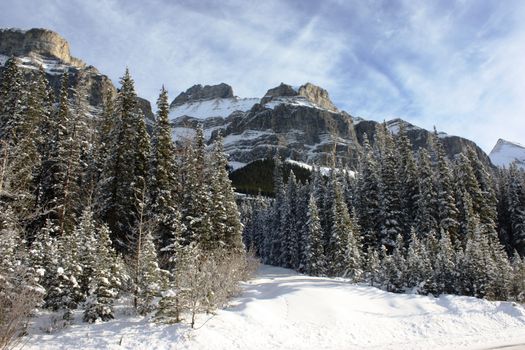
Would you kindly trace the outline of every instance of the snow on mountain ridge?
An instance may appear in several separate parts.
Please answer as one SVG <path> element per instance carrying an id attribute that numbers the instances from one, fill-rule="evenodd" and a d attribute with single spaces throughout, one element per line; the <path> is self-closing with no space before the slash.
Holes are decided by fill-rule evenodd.
<path id="1" fill-rule="evenodd" d="M 498 166 L 503 167 L 503 166 L 508 167 L 512 162 L 516 161 L 517 165 L 525 170 L 525 146 L 522 145 L 516 142 L 507 141 L 503 139 L 499 139 L 489 155 L 490 158 L 493 163 Z"/>
<path id="2" fill-rule="evenodd" d="M 170 109 L 170 118 L 175 119 L 182 116 L 187 116 L 199 119 L 204 119 L 214 117 L 220 117 L 225 118 L 235 111 L 240 111 L 245 112 L 251 109 L 253 105 L 260 102 L 260 98 L 244 98 L 234 97 L 232 98 L 218 98 L 203 100 L 191 101 L 175 106 Z"/>

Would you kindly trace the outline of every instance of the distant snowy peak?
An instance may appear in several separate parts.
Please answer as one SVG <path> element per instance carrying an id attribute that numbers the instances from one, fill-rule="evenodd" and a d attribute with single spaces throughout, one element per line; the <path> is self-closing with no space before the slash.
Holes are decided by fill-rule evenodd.
<path id="1" fill-rule="evenodd" d="M 228 98 L 216 98 L 205 100 L 190 101 L 179 105 L 173 105 L 170 109 L 170 116 L 171 120 L 184 116 L 200 119 L 204 119 L 214 117 L 220 117 L 225 118 L 236 111 L 240 111 L 245 112 L 251 109 L 253 105 L 260 102 L 260 99 L 256 98 L 247 98 L 232 97 Z"/>
<path id="2" fill-rule="evenodd" d="M 525 170 L 525 146 L 518 143 L 508 141 L 501 139 L 499 139 L 489 155 L 490 158 L 493 163 L 498 166 L 504 166 L 508 167 L 512 162 L 516 161 L 517 165 Z"/>

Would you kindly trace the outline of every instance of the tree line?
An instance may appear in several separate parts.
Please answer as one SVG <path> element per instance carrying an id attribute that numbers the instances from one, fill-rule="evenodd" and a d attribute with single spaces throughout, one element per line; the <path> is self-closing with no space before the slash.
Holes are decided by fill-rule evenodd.
<path id="1" fill-rule="evenodd" d="M 329 174 L 323 174 L 315 168 L 309 181 L 302 183 L 291 172 L 285 185 L 283 181 L 282 162 L 276 156 L 274 172 L 275 199 L 256 197 L 242 206 L 245 219 L 244 241 L 265 263 L 294 269 L 308 274 L 320 276 L 342 276 L 357 281 L 364 281 L 394 292 L 415 291 L 422 294 L 458 294 L 502 300 L 525 300 L 525 173 L 514 164 L 507 169 L 490 169 L 482 163 L 473 149 L 452 159 L 448 159 L 437 131 L 431 136 L 431 149 L 422 148 L 414 152 L 404 124 L 395 135 L 384 124 L 378 124 L 373 146 L 366 137 L 356 173 L 340 167 L 333 167 Z"/>
<path id="2" fill-rule="evenodd" d="M 158 110 L 151 133 L 138 106 L 133 81 L 127 69 L 116 95 L 106 90 L 103 109 L 98 111 L 88 104 L 85 85 L 72 86 L 68 72 L 64 72 L 59 94 L 55 97 L 42 68 L 28 74 L 22 71 L 15 57 L 6 62 L 0 85 L 0 309 L 0 345 L 17 337 L 34 308 L 39 305 L 62 313 L 61 323 L 68 323 L 75 308 L 83 308 L 85 321 L 106 320 L 114 317 L 112 305 L 121 295 L 130 295 L 134 306 L 140 314 L 154 313 L 157 320 L 164 322 L 179 322 L 190 314 L 193 326 L 195 313 L 222 305 L 237 290 L 237 282 L 246 277 L 248 264 L 241 235 L 242 227 L 227 169 L 227 163 L 220 136 L 211 146 L 206 146 L 202 128 L 197 128 L 194 139 L 175 144 L 172 139 L 167 91 L 162 87 L 157 103 Z"/>

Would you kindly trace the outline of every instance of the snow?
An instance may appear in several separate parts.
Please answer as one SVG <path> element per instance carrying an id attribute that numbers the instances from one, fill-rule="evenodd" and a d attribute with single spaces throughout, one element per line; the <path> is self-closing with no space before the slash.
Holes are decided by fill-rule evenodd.
<path id="1" fill-rule="evenodd" d="M 311 171 L 313 170 L 313 166 L 306 163 L 289 159 L 286 159 L 285 162 L 307 169 L 307 170 Z M 329 167 L 319 167 L 321 174 L 325 176 L 329 175 L 331 168 Z M 345 170 L 351 177 L 355 177 L 355 172 L 350 170 Z M 341 170 L 339 168 L 335 168 L 336 172 Z"/>
<path id="2" fill-rule="evenodd" d="M 498 166 L 504 166 L 508 167 L 513 161 L 517 161 L 518 166 L 525 169 L 525 146 L 515 142 L 512 142 L 501 139 L 499 139 L 489 155 L 490 158 L 493 163 Z"/>
<path id="3" fill-rule="evenodd" d="M 45 72 L 51 75 L 60 75 L 64 73 L 69 67 L 68 65 L 61 63 L 61 60 L 45 58 L 36 55 L 29 57 L 18 57 L 20 61 L 20 67 L 27 69 L 37 70 L 41 65 Z M 4 55 L 0 55 L 0 66 L 4 66 L 7 61 L 11 57 Z"/>
<path id="4" fill-rule="evenodd" d="M 235 161 L 231 161 L 230 160 L 229 165 L 232 169 L 233 170 L 237 170 L 246 166 L 248 164 L 246 163 Z"/>
<path id="5" fill-rule="evenodd" d="M 272 98 L 269 102 L 264 105 L 266 108 L 273 109 L 278 105 L 285 104 L 295 106 L 301 106 L 325 110 L 327 109 L 322 108 L 316 104 L 308 100 L 302 96 L 292 96 L 290 97 L 276 97 Z"/>
<path id="6" fill-rule="evenodd" d="M 10 57 L 2 54 L 0 54 L 0 66 L 4 66 L 7 61 L 9 58 Z"/>
<path id="7" fill-rule="evenodd" d="M 268 131 L 249 130 L 245 130 L 240 134 L 230 134 L 224 137 L 224 145 L 226 146 L 234 144 L 240 141 L 253 140 L 257 139 L 262 136 L 268 135 L 272 135 L 275 133 L 270 130 Z"/>
<path id="8" fill-rule="evenodd" d="M 227 117 L 235 111 L 241 111 L 245 112 L 251 109 L 253 105 L 260 102 L 260 98 L 241 98 L 235 97 L 233 98 L 219 98 L 207 100 L 195 101 L 191 101 L 178 106 L 172 107 L 170 110 L 170 118 L 174 119 L 183 116 L 187 116 L 202 119 L 213 117 Z"/>
<path id="9" fill-rule="evenodd" d="M 147 318 L 125 315 L 130 312 L 121 305 L 117 311 L 118 318 L 110 322 L 91 324 L 79 323 L 51 334 L 45 332 L 45 320 L 50 315 L 42 315 L 34 322 L 24 348 L 41 350 L 78 348 L 87 349 L 247 349 L 480 349 L 487 349 L 525 343 L 525 311 L 523 307 L 509 302 L 491 302 L 475 298 L 444 295 L 437 298 L 406 294 L 393 294 L 368 286 L 352 284 L 343 279 L 319 278 L 301 275 L 287 269 L 262 265 L 255 279 L 243 284 L 243 292 L 227 309 L 218 311 L 216 315 L 200 315 L 197 320 L 196 329 L 192 330 L 186 325 L 161 325 L 149 322 Z"/>

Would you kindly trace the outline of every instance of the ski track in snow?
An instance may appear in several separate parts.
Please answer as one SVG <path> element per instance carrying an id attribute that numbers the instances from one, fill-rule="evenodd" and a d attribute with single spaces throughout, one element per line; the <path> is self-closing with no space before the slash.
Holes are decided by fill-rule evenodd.
<path id="1" fill-rule="evenodd" d="M 438 349 L 494 349 L 514 345 L 508 349 L 525 348 L 525 308 L 509 302 L 494 302 L 468 297 L 443 295 L 438 298 L 406 294 L 393 294 L 369 286 L 352 284 L 343 279 L 319 278 L 301 275 L 287 269 L 262 265 L 256 278 L 243 284 L 243 292 L 227 309 L 218 311 L 216 315 L 201 315 L 196 324 L 197 329 L 192 330 L 186 325 L 158 325 L 145 318 L 124 315 L 126 309 L 117 309 L 117 319 L 109 322 L 90 325 L 79 323 L 52 334 L 46 334 L 40 328 L 46 318 L 42 316 L 36 320 L 23 349 L 252 349 Z"/>

